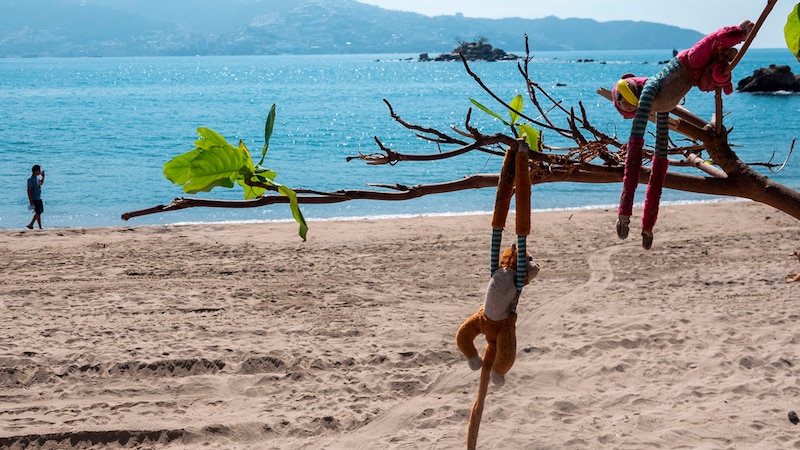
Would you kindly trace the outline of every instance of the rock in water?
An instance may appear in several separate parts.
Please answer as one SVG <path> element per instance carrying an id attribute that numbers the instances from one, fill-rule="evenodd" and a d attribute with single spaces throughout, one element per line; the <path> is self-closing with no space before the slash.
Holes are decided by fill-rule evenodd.
<path id="1" fill-rule="evenodd" d="M 739 81 L 737 85 L 737 91 L 742 92 L 774 92 L 779 91 L 800 92 L 800 75 L 794 75 L 789 66 L 785 65 L 778 66 L 773 64 L 766 68 L 760 68 L 755 70 L 752 76 L 746 77 Z"/>

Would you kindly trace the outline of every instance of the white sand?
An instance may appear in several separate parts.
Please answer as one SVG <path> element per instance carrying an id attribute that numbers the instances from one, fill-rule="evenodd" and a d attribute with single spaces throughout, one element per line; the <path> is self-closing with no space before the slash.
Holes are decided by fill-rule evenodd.
<path id="1" fill-rule="evenodd" d="M 261 224 L 0 231 L 0 448 L 282 449 L 463 449 L 469 412 L 477 391 L 478 372 L 471 372 L 453 342 L 457 326 L 480 306 L 488 279 L 489 216 L 310 223 L 309 242 L 300 241 L 294 224 Z M 479 438 L 479 449 L 761 449 L 800 448 L 800 430 L 786 415 L 800 406 L 800 283 L 786 283 L 785 276 L 800 271 L 798 260 L 790 255 L 800 244 L 800 222 L 766 206 L 745 202 L 662 208 L 652 251 L 641 250 L 636 222 L 629 240 L 620 242 L 613 230 L 614 212 L 605 210 L 535 213 L 528 247 L 543 270 L 523 294 L 519 309 L 517 361 L 502 388 L 490 387 Z"/>

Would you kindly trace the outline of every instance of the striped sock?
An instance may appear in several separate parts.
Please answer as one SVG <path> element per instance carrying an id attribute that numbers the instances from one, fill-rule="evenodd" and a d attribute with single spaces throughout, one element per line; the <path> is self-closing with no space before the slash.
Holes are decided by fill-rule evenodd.
<path id="1" fill-rule="evenodd" d="M 490 277 L 499 267 L 500 249 L 502 238 L 503 228 L 493 228 L 492 233 L 491 245 L 490 264 Z"/>
<path id="2" fill-rule="evenodd" d="M 527 236 L 519 235 L 517 239 L 517 260 L 516 283 L 517 292 L 521 292 L 525 283 L 525 279 L 527 274 L 527 261 L 526 242 Z"/>
<path id="3" fill-rule="evenodd" d="M 657 115 L 657 128 L 655 152 L 655 157 L 667 157 L 668 155 L 667 149 L 669 140 L 669 112 L 659 112 Z"/>

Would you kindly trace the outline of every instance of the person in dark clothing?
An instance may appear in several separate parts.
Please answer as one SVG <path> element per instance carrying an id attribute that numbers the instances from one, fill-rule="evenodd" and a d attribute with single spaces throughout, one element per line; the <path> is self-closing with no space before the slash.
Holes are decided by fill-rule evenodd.
<path id="1" fill-rule="evenodd" d="M 45 173 L 38 164 L 32 167 L 32 175 L 27 181 L 27 193 L 31 209 L 33 210 L 34 214 L 33 218 L 27 226 L 28 229 L 33 229 L 34 223 L 37 223 L 39 228 L 42 229 L 41 220 L 41 215 L 44 211 L 43 202 L 41 198 L 41 187 L 45 180 Z"/>

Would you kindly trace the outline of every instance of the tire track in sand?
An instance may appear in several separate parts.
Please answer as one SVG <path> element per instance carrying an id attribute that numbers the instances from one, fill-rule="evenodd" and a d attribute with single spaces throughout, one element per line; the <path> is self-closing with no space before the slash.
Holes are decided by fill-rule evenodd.
<path id="1" fill-rule="evenodd" d="M 451 392 L 467 389 L 474 381 L 474 377 L 465 375 L 461 369 L 444 372 L 424 390 L 421 395 L 404 400 L 403 407 L 388 410 L 365 425 L 344 436 L 340 436 L 322 447 L 328 449 L 368 449 L 375 448 L 376 443 L 390 441 L 398 430 L 402 429 L 404 424 L 410 423 L 424 411 L 436 410 L 446 405 L 449 396 L 441 395 L 441 391 Z M 620 244 L 603 248 L 592 253 L 588 259 L 590 275 L 587 281 L 561 296 L 551 300 L 537 309 L 531 311 L 527 319 L 517 323 L 518 334 L 524 334 L 534 341 L 543 336 L 550 324 L 554 323 L 574 305 L 588 299 L 610 286 L 614 277 L 611 262 L 612 255 L 634 244 Z M 470 409 L 471 404 L 464 407 Z"/>
<path id="2" fill-rule="evenodd" d="M 612 255 L 635 244 L 619 244 L 600 249 L 589 256 L 588 263 L 590 274 L 589 279 L 584 283 L 561 296 L 543 305 L 538 309 L 532 310 L 525 320 L 518 322 L 517 328 L 518 335 L 523 334 L 530 337 L 530 341 L 536 341 L 544 335 L 550 325 L 557 322 L 558 318 L 562 316 L 575 304 L 588 300 L 593 296 L 609 287 L 613 281 L 614 276 L 611 261 Z"/>

